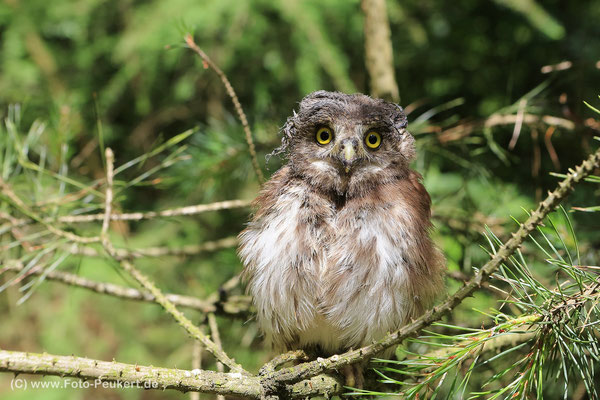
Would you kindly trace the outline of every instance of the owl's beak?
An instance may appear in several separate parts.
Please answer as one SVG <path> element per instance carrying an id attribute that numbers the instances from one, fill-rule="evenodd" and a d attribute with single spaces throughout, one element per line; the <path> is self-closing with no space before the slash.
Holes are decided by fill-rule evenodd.
<path id="1" fill-rule="evenodd" d="M 357 158 L 357 144 L 354 140 L 350 139 L 345 139 L 341 144 L 340 155 L 340 159 L 345 169 L 345 171 L 347 174 L 350 170 L 352 165 Z"/>

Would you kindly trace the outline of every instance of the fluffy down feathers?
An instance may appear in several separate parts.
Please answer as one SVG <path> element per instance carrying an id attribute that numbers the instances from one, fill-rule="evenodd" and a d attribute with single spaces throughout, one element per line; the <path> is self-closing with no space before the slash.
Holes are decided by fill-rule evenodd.
<path id="1" fill-rule="evenodd" d="M 365 345 L 398 328 L 421 313 L 441 290 L 444 259 L 429 237 L 430 224 L 430 199 L 417 173 L 409 169 L 408 164 L 414 157 L 414 139 L 406 130 L 406 119 L 400 106 L 363 96 L 320 91 L 307 96 L 300 104 L 300 110 L 286 123 L 281 150 L 286 152 L 290 161 L 267 182 L 255 202 L 256 211 L 249 225 L 240 235 L 239 253 L 245 267 L 244 274 L 257 311 L 257 320 L 268 341 L 279 351 L 301 349 L 324 356 Z M 331 128 L 335 136 L 330 144 L 322 146 L 314 141 L 315 130 L 323 126 Z M 348 143 L 354 146 L 357 156 L 351 160 L 351 168 L 347 173 L 342 163 L 340 146 Z M 373 151 L 364 146 L 364 135 L 374 129 L 383 137 L 381 147 Z"/>

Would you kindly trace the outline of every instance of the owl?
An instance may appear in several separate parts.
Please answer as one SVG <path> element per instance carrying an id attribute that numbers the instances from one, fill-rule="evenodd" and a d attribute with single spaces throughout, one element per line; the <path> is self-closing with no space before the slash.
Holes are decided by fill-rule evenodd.
<path id="1" fill-rule="evenodd" d="M 430 238 L 430 197 L 421 182 L 421 176 L 408 166 L 415 157 L 414 137 L 407 131 L 407 119 L 401 106 L 361 94 L 318 91 L 306 96 L 282 129 L 283 139 L 278 152 L 284 153 L 288 161 L 263 187 L 254 204 L 256 210 L 246 229 L 239 236 L 239 254 L 244 266 L 244 276 L 257 312 L 257 321 L 267 341 L 278 351 L 301 349 L 312 355 L 324 357 L 368 344 L 399 328 L 424 311 L 443 288 L 444 259 Z M 348 379 L 351 383 L 360 384 L 360 374 L 355 374 L 355 380 Z"/>

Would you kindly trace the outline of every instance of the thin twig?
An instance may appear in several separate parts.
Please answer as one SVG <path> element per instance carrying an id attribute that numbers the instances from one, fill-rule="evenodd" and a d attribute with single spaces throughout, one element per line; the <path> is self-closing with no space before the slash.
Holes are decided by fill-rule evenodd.
<path id="1" fill-rule="evenodd" d="M 511 124 L 516 123 L 520 120 L 526 124 L 533 124 L 542 122 L 550 126 L 559 126 L 565 129 L 570 130 L 575 129 L 575 123 L 570 120 L 549 115 L 544 115 L 542 116 L 534 114 L 524 114 L 520 117 L 512 114 L 494 114 L 485 120 L 485 126 L 488 127 L 499 125 Z"/>
<path id="2" fill-rule="evenodd" d="M 56 282 L 92 291 L 99 294 L 104 294 L 123 299 L 139 301 L 151 303 L 156 303 L 155 297 L 147 291 L 142 291 L 132 288 L 110 283 L 97 281 L 81 277 L 75 274 L 62 271 L 55 271 L 45 272 L 40 268 L 32 267 L 26 276 L 45 274 L 45 279 Z M 218 296 L 211 295 L 209 299 L 203 300 L 195 297 L 176 294 L 165 294 L 166 298 L 175 305 L 178 306 L 196 310 L 205 313 L 221 313 L 231 316 L 242 316 L 246 315 L 250 308 L 251 300 L 249 296 L 228 296 L 226 301 L 222 304 Z M 10 260 L 4 262 L 0 274 L 6 271 L 21 272 L 24 268 L 24 264 L 18 260 Z"/>
<path id="3" fill-rule="evenodd" d="M 199 370 L 202 368 L 202 348 L 200 342 L 194 340 L 192 346 L 192 371 Z M 190 392 L 190 400 L 200 400 L 200 394 L 197 392 Z"/>
<path id="4" fill-rule="evenodd" d="M 560 161 L 551 140 L 552 136 L 556 129 L 555 126 L 549 126 L 546 131 L 544 137 L 544 141 L 548 152 L 551 158 L 554 167 L 556 171 L 560 171 Z"/>
<path id="5" fill-rule="evenodd" d="M 244 130 L 246 139 L 251 157 L 252 164 L 260 184 L 264 183 L 264 176 L 259 165 L 250 127 L 249 126 L 247 118 L 236 94 L 230 82 L 224 73 L 208 56 L 203 50 L 199 48 L 190 34 L 186 34 L 184 39 L 189 48 L 198 54 L 202 58 L 206 65 L 210 66 L 218 75 L 233 103 Z"/>
<path id="6" fill-rule="evenodd" d="M 251 204 L 251 200 L 229 200 L 214 203 L 194 205 L 164 210 L 156 212 L 143 212 L 116 214 L 111 214 L 110 220 L 115 221 L 133 220 L 134 221 L 159 217 L 165 217 L 186 216 L 199 214 L 211 211 L 216 211 L 220 210 L 246 207 Z M 104 213 L 73 216 L 65 216 L 59 217 L 53 220 L 48 220 L 48 222 L 54 221 L 64 223 L 90 222 L 97 221 L 102 221 L 104 218 Z"/>
<path id="7" fill-rule="evenodd" d="M 236 237 L 227 237 L 222 239 L 202 243 L 193 245 L 185 245 L 181 247 L 174 248 L 168 247 L 153 247 L 132 249 L 120 248 L 115 248 L 116 254 L 120 257 L 138 258 L 147 257 L 180 256 L 192 256 L 207 252 L 215 251 L 228 248 L 235 247 L 238 242 Z M 106 255 L 92 247 L 85 247 L 77 246 L 72 252 L 75 254 L 83 255 L 89 257 L 103 257 Z"/>
<path id="8" fill-rule="evenodd" d="M 102 238 L 103 246 L 108 240 L 108 230 L 111 216 L 113 195 L 114 162 L 114 154 L 112 150 L 107 147 L 105 151 L 105 155 L 107 168 L 106 177 L 107 175 L 107 181 L 105 199 L 105 214 L 103 220 L 101 232 L 100 237 Z"/>
<path id="9" fill-rule="evenodd" d="M 214 313 L 209 313 L 207 316 L 209 328 L 211 333 L 211 336 L 216 345 L 222 350 L 222 345 L 219 332 L 217 321 Z M 217 372 L 224 372 L 224 367 L 221 362 L 217 361 L 216 366 L 217 364 Z M 224 395 L 217 395 L 217 400 L 225 400 Z"/>
<path id="10" fill-rule="evenodd" d="M 527 101 L 526 99 L 522 99 L 519 103 L 516 119 L 512 136 L 508 146 L 510 150 L 514 149 L 520 135 L 523 121 L 523 117 Z"/>
<path id="11" fill-rule="evenodd" d="M 409 337 L 417 334 L 423 329 L 442 318 L 446 314 L 450 312 L 475 291 L 520 247 L 522 243 L 539 225 L 549 213 L 553 211 L 566 196 L 573 191 L 575 185 L 584 180 L 596 168 L 600 167 L 600 148 L 592 154 L 584 162 L 569 172 L 567 176 L 546 198 L 530 216 L 519 228 L 509 241 L 502 245 L 492 259 L 485 264 L 474 276 L 452 295 L 439 305 L 431 309 L 419 318 L 395 332 L 388 334 L 382 339 L 370 345 L 338 355 L 323 359 L 301 364 L 295 367 L 282 370 L 272 373 L 271 378 L 279 382 L 295 382 L 310 376 L 314 376 L 324 371 L 335 369 L 367 359 L 392 346 L 399 344 Z"/>
<path id="12" fill-rule="evenodd" d="M 521 118 L 513 114 L 493 114 L 488 118 L 482 121 L 470 122 L 464 123 L 441 131 L 437 136 L 438 140 L 443 143 L 459 140 L 467 136 L 477 129 L 484 127 L 489 128 L 495 126 L 516 124 L 518 119 L 521 119 L 522 123 L 529 125 L 537 125 L 543 123 L 549 126 L 556 126 L 568 130 L 573 130 L 576 126 L 574 122 L 567 119 L 546 115 L 541 116 L 534 114 L 528 114 L 524 113 Z"/>
<path id="13" fill-rule="evenodd" d="M 303 350 L 295 350 L 289 352 L 278 355 L 268 362 L 262 366 L 259 371 L 259 375 L 266 375 L 270 373 L 275 372 L 277 368 L 289 362 L 296 361 L 304 361 L 308 360 L 308 356 L 306 354 Z"/>
<path id="14" fill-rule="evenodd" d="M 88 187 L 72 193 L 68 193 L 64 195 L 59 197 L 47 198 L 40 200 L 33 204 L 34 207 L 38 208 L 46 207 L 52 205 L 68 204 L 79 200 L 89 195 L 90 189 L 96 189 L 100 187 L 104 183 L 104 179 L 99 179 L 92 183 Z"/>
<path id="15" fill-rule="evenodd" d="M 160 217 L 171 217 L 195 215 L 211 211 L 249 207 L 251 200 L 240 200 L 236 199 L 205 204 L 201 204 L 170 209 L 154 212 L 145 212 L 125 213 L 119 214 L 115 213 L 111 213 L 110 218 L 111 221 L 138 221 L 144 219 L 150 219 Z M 79 223 L 103 221 L 106 213 L 95 213 L 97 214 L 77 215 L 70 215 L 53 218 L 54 217 L 43 218 L 41 223 L 45 224 L 58 223 Z M 32 222 L 32 219 L 16 219 L 6 226 L 11 228 L 26 225 Z"/>

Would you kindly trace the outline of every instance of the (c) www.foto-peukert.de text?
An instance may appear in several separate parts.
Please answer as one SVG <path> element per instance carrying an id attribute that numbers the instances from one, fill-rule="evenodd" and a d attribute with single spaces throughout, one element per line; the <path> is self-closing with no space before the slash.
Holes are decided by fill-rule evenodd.
<path id="1" fill-rule="evenodd" d="M 56 380 L 31 380 L 21 377 L 16 377 L 11 380 L 11 390 L 44 389 L 84 389 L 97 388 L 116 389 L 127 388 L 150 389 L 158 389 L 159 385 L 154 382 L 133 382 L 111 381 L 104 381 L 99 379 L 91 380 L 68 379 Z"/>

